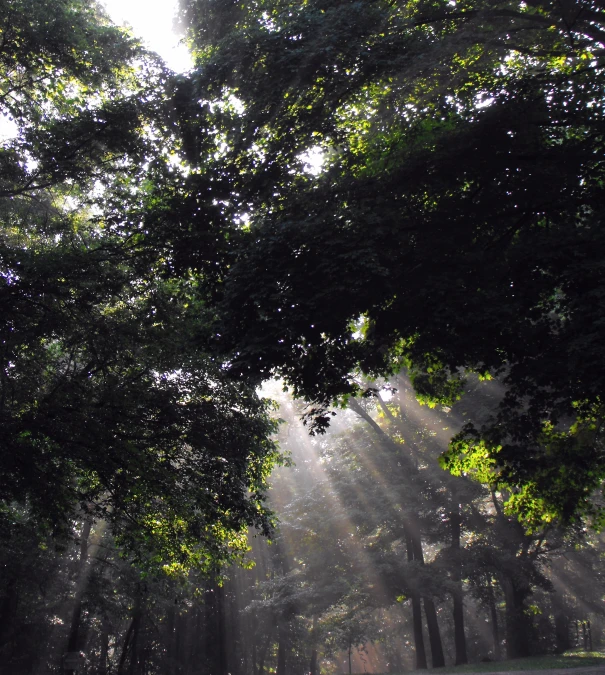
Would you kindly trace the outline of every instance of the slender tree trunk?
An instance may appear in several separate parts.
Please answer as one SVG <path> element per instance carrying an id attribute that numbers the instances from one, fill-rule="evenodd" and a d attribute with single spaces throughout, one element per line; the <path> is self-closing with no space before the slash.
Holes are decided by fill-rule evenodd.
<path id="1" fill-rule="evenodd" d="M 422 618 L 421 603 L 419 595 L 415 592 L 412 592 L 411 600 L 412 606 L 413 630 L 416 658 L 416 664 L 415 668 L 418 670 L 428 668 L 422 626 Z"/>
<path id="2" fill-rule="evenodd" d="M 217 618 L 218 640 L 219 654 L 219 675 L 228 675 L 229 670 L 228 663 L 228 654 L 225 630 L 225 595 L 224 586 L 217 586 L 216 590 L 218 615 Z"/>
<path id="3" fill-rule="evenodd" d="M 278 628 L 278 643 L 277 664 L 276 675 L 286 675 L 286 646 L 287 638 L 286 633 L 283 627 L 283 619 L 281 619 Z"/>
<path id="4" fill-rule="evenodd" d="M 130 648 L 132 633 L 134 629 L 135 622 L 134 618 L 132 618 L 124 638 L 124 640 L 120 657 L 118 664 L 117 675 L 124 675 L 125 666 Z"/>
<path id="5" fill-rule="evenodd" d="M 350 642 L 349 641 L 348 652 L 348 671 L 349 675 L 353 674 L 352 673 L 352 646 Z"/>
<path id="6" fill-rule="evenodd" d="M 142 616 L 140 600 L 140 590 L 138 590 L 137 604 L 135 608 L 135 614 L 133 620 L 133 626 L 130 651 L 130 660 L 128 672 L 128 675 L 137 675 L 138 666 L 142 656 L 140 647 L 141 637 L 141 620 Z"/>
<path id="7" fill-rule="evenodd" d="M 531 652 L 530 645 L 531 626 L 525 613 L 524 601 L 526 596 L 526 591 L 516 586 L 513 580 L 508 577 L 503 577 L 503 588 L 505 596 L 506 608 L 505 620 L 506 624 L 506 634 L 507 658 L 512 659 L 530 656 Z"/>
<path id="8" fill-rule="evenodd" d="M 318 668 L 318 654 L 317 649 L 313 649 L 312 652 L 310 662 L 310 670 L 309 668 L 310 675 L 319 675 Z"/>
<path id="9" fill-rule="evenodd" d="M 203 618 L 205 641 L 205 657 L 209 664 L 209 669 L 213 672 L 217 672 L 217 665 L 216 646 L 217 638 L 215 624 L 215 595 L 211 584 L 209 581 L 204 592 Z"/>
<path id="10" fill-rule="evenodd" d="M 0 607 L 0 647 L 9 640 L 14 630 L 14 613 L 18 607 L 17 579 L 13 578 L 8 583 L 5 596 Z"/>
<path id="11" fill-rule="evenodd" d="M 136 671 L 138 656 L 138 648 L 140 627 L 142 612 L 142 600 L 140 587 L 137 587 L 132 619 L 124 639 L 122 650 L 118 666 L 117 675 L 125 675 L 126 671 L 129 675 L 133 675 Z M 129 660 L 128 672 L 126 670 L 126 665 Z"/>
<path id="12" fill-rule="evenodd" d="M 252 656 L 251 654 L 252 661 L 253 675 L 258 675 L 257 651 L 257 648 L 256 637 L 253 638 L 252 647 Z"/>
<path id="13" fill-rule="evenodd" d="M 453 597 L 453 610 L 454 630 L 455 652 L 455 665 L 460 665 L 468 663 L 464 624 L 464 612 L 461 576 L 460 550 L 461 530 L 461 521 L 460 506 L 456 504 L 450 515 L 451 539 L 451 547 L 454 557 L 452 571 L 452 580 L 454 584 Z"/>
<path id="14" fill-rule="evenodd" d="M 92 524 L 92 520 L 88 517 L 83 521 L 82 533 L 80 537 L 80 553 L 76 573 L 76 588 L 72 613 L 71 615 L 70 628 L 67 646 L 67 652 L 79 652 L 82 647 L 82 638 L 80 630 L 82 604 L 84 593 L 86 589 L 86 565 L 88 558 L 88 545 Z M 76 670 L 68 669 L 64 669 L 65 675 L 76 675 Z"/>
<path id="15" fill-rule="evenodd" d="M 348 402 L 349 407 L 364 420 L 368 424 L 379 439 L 384 448 L 389 452 L 391 457 L 400 461 L 413 472 L 417 472 L 417 467 L 413 457 L 409 457 L 407 454 L 402 452 L 402 447 L 391 438 L 359 403 L 355 398 L 350 398 Z"/>
<path id="16" fill-rule="evenodd" d="M 417 473 L 417 466 L 413 457 L 402 456 L 401 449 L 391 438 L 372 418 L 355 399 L 351 398 L 348 403 L 349 407 L 368 423 L 385 448 L 395 457 L 401 458 L 412 473 Z M 422 626 L 421 598 L 416 591 L 411 591 L 410 595 L 412 607 L 413 630 L 416 659 L 416 669 L 428 669 Z M 407 558 L 408 562 L 415 560 L 423 564 L 422 548 L 419 535 L 419 529 L 414 515 L 410 515 L 403 523 L 406 538 Z M 428 627 L 433 630 L 431 645 L 431 651 L 438 650 L 437 642 L 435 635 L 435 622 Z M 435 655 L 439 663 L 438 651 Z"/>
<path id="17" fill-rule="evenodd" d="M 176 629 L 176 603 L 172 603 L 169 607 L 166 614 L 166 634 L 165 638 L 166 650 L 166 667 L 165 671 L 166 675 L 175 675 L 176 665 L 176 653 L 177 651 L 175 641 Z"/>
<path id="18" fill-rule="evenodd" d="M 236 569 L 234 577 L 230 583 L 230 588 L 231 592 L 226 597 L 229 618 L 225 630 L 229 629 L 229 643 L 233 646 L 230 650 L 230 657 L 227 664 L 230 675 L 240 675 L 245 644 L 242 638 L 242 628 L 236 605 L 237 598 L 239 597 L 239 581 L 238 572 Z"/>
<path id="19" fill-rule="evenodd" d="M 426 656 L 422 626 L 422 617 L 420 595 L 413 589 L 410 594 L 411 596 L 412 612 L 413 630 L 416 659 L 416 669 L 427 669 L 428 666 Z M 405 531 L 407 554 L 408 563 L 414 560 L 414 551 L 411 534 L 408 526 L 404 526 Z"/>
<path id="20" fill-rule="evenodd" d="M 433 599 L 425 596 L 423 599 L 427 623 L 431 652 L 432 668 L 445 667 L 445 661 L 435 605 Z"/>
<path id="21" fill-rule="evenodd" d="M 423 597 L 432 658 L 432 667 L 441 667 L 445 666 L 444 654 L 434 602 L 431 597 Z M 349 406 L 368 423 L 375 433 L 379 437 L 386 448 L 404 461 L 411 472 L 416 473 L 418 469 L 414 456 L 410 457 L 402 456 L 400 447 L 372 418 L 353 397 L 349 402 Z M 404 524 L 408 546 L 408 560 L 414 560 L 423 565 L 424 561 L 417 516 L 408 516 L 408 522 Z M 417 668 L 426 668 L 426 655 L 422 639 L 422 654 L 419 650 L 422 632 L 422 623 L 419 597 L 415 603 L 413 596 L 412 601 Z M 389 418 L 394 421 L 393 416 L 386 413 Z M 382 400 L 380 402 L 386 406 Z"/>
<path id="22" fill-rule="evenodd" d="M 445 666 L 445 661 L 440 633 L 435 606 L 431 597 L 424 596 L 423 599 L 427 623 L 431 653 L 432 668 Z M 409 526 L 413 557 L 419 564 L 424 565 L 424 558 L 421 539 L 416 522 L 413 525 Z"/>
<path id="23" fill-rule="evenodd" d="M 318 670 L 318 662 L 317 664 L 318 655 L 316 645 L 316 641 L 317 641 L 315 632 L 316 628 L 316 616 L 313 614 L 312 621 L 311 638 L 312 650 L 310 662 L 309 675 L 319 675 Z"/>
<path id="24" fill-rule="evenodd" d="M 108 675 L 108 663 L 109 641 L 109 623 L 107 615 L 103 615 L 101 624 L 100 647 L 100 655 L 99 660 L 98 675 Z"/>
<path id="25" fill-rule="evenodd" d="M 498 616 L 495 599 L 492 586 L 490 586 L 488 599 L 490 612 L 492 630 L 492 634 L 494 646 L 494 657 L 496 661 L 500 661 L 502 657 L 501 650 Z"/>

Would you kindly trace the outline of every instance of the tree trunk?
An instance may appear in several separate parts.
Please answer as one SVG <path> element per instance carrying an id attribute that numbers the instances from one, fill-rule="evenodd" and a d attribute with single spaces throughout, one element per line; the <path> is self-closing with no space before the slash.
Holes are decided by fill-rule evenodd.
<path id="1" fill-rule="evenodd" d="M 414 457 L 402 456 L 401 448 L 372 418 L 355 399 L 351 398 L 348 403 L 350 408 L 366 421 L 381 441 L 386 449 L 403 462 L 412 473 L 417 473 Z M 442 644 L 434 603 L 431 597 L 423 597 L 424 603 L 432 657 L 432 667 L 443 667 L 445 662 Z M 408 561 L 415 560 L 420 564 L 424 564 L 423 554 L 417 515 L 410 515 L 404 525 L 406 533 L 406 543 L 408 547 Z M 419 597 L 415 599 L 412 593 L 412 602 L 417 668 L 427 668 L 426 657 L 422 635 L 422 623 Z"/>
<path id="2" fill-rule="evenodd" d="M 252 644 L 252 653 L 251 657 L 252 659 L 252 663 L 253 675 L 258 675 L 257 651 L 257 649 L 256 639 L 254 636 Z"/>
<path id="3" fill-rule="evenodd" d="M 278 643 L 277 664 L 276 675 L 286 675 L 286 646 L 287 638 L 286 633 L 283 627 L 283 618 L 278 627 Z"/>
<path id="4" fill-rule="evenodd" d="M 141 623 L 141 614 L 140 601 L 138 601 L 135 610 L 135 615 L 133 619 L 133 627 L 131 641 L 130 656 L 130 660 L 128 672 L 128 675 L 137 675 L 138 666 L 141 655 L 140 653 Z"/>
<path id="5" fill-rule="evenodd" d="M 317 640 L 316 635 L 316 617 L 314 614 L 312 618 L 311 638 L 312 650 L 310 662 L 309 675 L 319 675 L 318 668 L 318 655 L 316 645 Z"/>
<path id="6" fill-rule="evenodd" d="M 424 669 L 428 669 L 422 626 L 422 618 L 421 603 L 419 595 L 414 591 L 411 596 L 412 606 L 413 629 L 416 658 L 416 670 Z"/>
<path id="7" fill-rule="evenodd" d="M 310 675 L 319 675 L 318 668 L 318 654 L 317 649 L 313 649 L 311 654 L 310 665 L 309 671 Z"/>
<path id="8" fill-rule="evenodd" d="M 452 579 L 454 585 L 454 589 L 452 594 L 453 602 L 454 637 L 455 647 L 455 665 L 460 665 L 468 663 L 464 624 L 464 612 L 461 576 L 460 548 L 461 532 L 461 521 L 460 506 L 455 503 L 455 507 L 450 514 L 451 540 L 451 547 L 453 554 Z"/>
<path id="9" fill-rule="evenodd" d="M 108 675 L 108 663 L 109 641 L 109 623 L 107 615 L 103 615 L 101 624 L 100 647 L 100 655 L 99 660 L 98 675 Z"/>
<path id="10" fill-rule="evenodd" d="M 67 647 L 67 652 L 78 652 L 83 648 L 80 630 L 82 603 L 83 598 L 86 587 L 86 565 L 88 558 L 88 542 L 90 535 L 92 524 L 92 520 L 88 517 L 83 521 L 82 533 L 80 537 L 80 552 L 76 572 L 76 586 L 73 609 L 71 615 L 70 628 Z M 68 669 L 64 669 L 65 675 L 76 675 L 76 670 Z"/>
<path id="11" fill-rule="evenodd" d="M 512 579 L 508 577 L 504 577 L 503 582 L 503 588 L 505 596 L 506 608 L 505 616 L 507 656 L 508 659 L 520 658 L 530 656 L 531 652 L 530 646 L 531 634 L 531 626 L 525 613 L 524 602 L 527 594 L 526 590 L 517 586 Z"/>
<path id="12" fill-rule="evenodd" d="M 351 675 L 352 673 L 352 646 L 350 642 L 349 641 L 348 652 L 348 674 Z"/>
<path id="13" fill-rule="evenodd" d="M 142 609 L 141 588 L 137 587 L 132 619 L 124 639 L 122 650 L 118 666 L 117 675 L 125 675 L 127 671 L 128 675 L 135 675 L 138 657 L 138 648 Z M 126 669 L 126 665 L 129 659 L 129 664 L 128 671 Z"/>
<path id="14" fill-rule="evenodd" d="M 445 667 L 445 662 L 443 649 L 435 606 L 432 598 L 426 597 L 423 598 L 426 617 L 431 651 L 432 668 Z"/>
<path id="15" fill-rule="evenodd" d="M 225 626 L 225 633 L 228 628 L 228 640 L 232 647 L 229 651 L 229 658 L 227 663 L 229 675 L 239 675 L 242 671 L 242 663 L 245 650 L 245 644 L 243 638 L 241 620 L 236 605 L 239 594 L 239 582 L 238 571 L 236 570 L 234 576 L 229 585 L 230 593 L 226 593 L 226 599 L 228 611 L 228 621 Z"/>
<path id="16" fill-rule="evenodd" d="M 175 629 L 176 625 L 176 603 L 172 603 L 166 613 L 166 634 L 165 638 L 166 650 L 166 675 L 175 675 L 177 649 L 175 637 L 176 633 Z"/>
<path id="17" fill-rule="evenodd" d="M 134 627 L 135 622 L 133 617 L 130 623 L 127 631 L 125 635 L 121 653 L 120 658 L 118 664 L 117 675 L 124 675 L 125 666 L 128 656 L 130 650 L 131 638 Z"/>
<path id="18" fill-rule="evenodd" d="M 420 596 L 414 589 L 410 594 L 411 598 L 413 627 L 414 642 L 416 658 L 416 670 L 427 669 L 428 666 L 426 656 L 422 626 L 422 618 Z M 407 525 L 404 525 L 406 541 L 407 556 L 408 562 L 413 561 L 414 557 L 414 549 L 412 541 L 412 536 Z"/>
<path id="19" fill-rule="evenodd" d="M 15 629 L 14 613 L 17 609 L 19 598 L 17 590 L 17 579 L 13 578 L 8 583 L 5 596 L 0 606 L 0 647 L 9 640 Z"/>
<path id="20" fill-rule="evenodd" d="M 423 599 L 427 623 L 431 653 L 432 664 L 432 668 L 445 666 L 445 661 L 440 633 L 435 606 L 432 598 L 424 596 Z M 408 526 L 412 548 L 413 560 L 417 561 L 419 564 L 424 565 L 424 558 L 419 530 L 415 522 Z"/>
<path id="21" fill-rule="evenodd" d="M 493 642 L 494 644 L 494 657 L 496 661 L 500 661 L 502 657 L 501 651 L 499 627 L 498 620 L 498 616 L 495 599 L 492 587 L 490 585 L 489 594 L 489 605 L 491 621 Z"/>
<path id="22" fill-rule="evenodd" d="M 355 398 L 348 399 L 348 406 L 363 419 L 372 429 L 379 439 L 381 444 L 389 453 L 393 460 L 397 459 L 413 473 L 417 473 L 417 467 L 414 458 L 402 452 L 402 446 L 397 443 L 391 438 L 359 403 Z"/>
<path id="23" fill-rule="evenodd" d="M 228 675 L 228 655 L 225 631 L 225 594 L 223 586 L 217 586 L 216 588 L 217 606 L 217 623 L 218 637 L 219 659 L 219 675 Z"/>

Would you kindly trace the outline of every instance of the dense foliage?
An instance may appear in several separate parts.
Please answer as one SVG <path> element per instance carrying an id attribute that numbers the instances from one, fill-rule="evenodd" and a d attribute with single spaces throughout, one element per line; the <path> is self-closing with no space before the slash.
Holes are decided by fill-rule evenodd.
<path id="1" fill-rule="evenodd" d="M 529 523 L 592 511 L 591 496 L 603 479 L 601 346 L 603 238 L 603 75 L 604 15 L 599 2 L 368 2 L 319 0 L 302 3 L 272 1 L 252 4 L 183 2 L 183 21 L 199 62 L 192 76 L 187 122 L 182 123 L 182 149 L 194 167 L 213 165 L 227 221 L 246 223 L 219 289 L 219 347 L 232 349 L 234 371 L 261 379 L 277 372 L 291 384 L 295 394 L 317 403 L 313 422 L 320 430 L 326 423 L 325 408 L 334 398 L 356 390 L 349 373 L 356 368 L 375 375 L 408 367 L 419 395 L 429 403 L 452 403 L 468 370 L 502 379 L 507 394 L 484 429 L 464 429 L 444 461 L 454 471 L 477 472 L 516 493 L 510 505 Z M 324 169 L 317 175 L 307 166 L 313 153 L 323 156 Z"/>
<path id="2" fill-rule="evenodd" d="M 601 545 L 585 527 L 603 525 L 602 487 L 605 476 L 603 437 L 604 159 L 605 9 L 596 0 L 394 0 L 181 0 L 178 19 L 197 66 L 188 74 L 175 74 L 108 18 L 94 0 L 0 0 L 0 116 L 15 131 L 0 142 L 0 661 L 16 673 L 69 671 L 62 655 L 86 651 L 86 669 L 99 675 L 308 673 L 366 664 L 396 670 L 568 649 L 601 633 Z M 258 387 L 277 375 L 302 403 L 296 411 L 319 436 L 310 440 L 286 410 L 275 414 Z M 277 533 L 267 499 L 271 469 L 284 461 L 278 443 L 300 463 L 277 477 L 272 504 L 283 520 Z M 255 571 L 227 569 L 234 560 L 245 564 L 251 547 L 259 564 Z M 248 538 L 255 531 L 274 537 L 271 549 Z M 276 441 L 277 414 L 289 417 Z"/>
<path id="3" fill-rule="evenodd" d="M 194 566 L 208 570 L 246 549 L 245 532 L 250 525 L 268 531 L 268 513 L 263 504 L 266 479 L 279 454 L 269 438 L 274 426 L 267 406 L 247 383 L 231 380 L 220 362 L 205 351 L 197 336 L 205 317 L 203 280 L 172 272 L 169 246 L 156 231 L 151 245 L 140 223 L 141 213 L 154 198 L 152 183 L 177 171 L 170 163 L 170 118 L 163 103 L 168 74 L 160 63 L 110 22 L 93 1 L 66 0 L 58 3 L 6 1 L 2 6 L 2 112 L 17 126 L 17 135 L 2 146 L 0 288 L 2 364 L 0 386 L 0 479 L 1 517 L 10 523 L 16 509 L 27 509 L 43 531 L 70 532 L 72 519 L 82 513 L 109 521 L 123 549 L 145 566 L 174 572 Z"/>

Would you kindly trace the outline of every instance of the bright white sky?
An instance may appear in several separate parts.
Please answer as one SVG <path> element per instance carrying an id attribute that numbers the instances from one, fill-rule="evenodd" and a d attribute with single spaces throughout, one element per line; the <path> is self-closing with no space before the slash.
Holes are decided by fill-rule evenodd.
<path id="1" fill-rule="evenodd" d="M 177 0 L 99 0 L 105 6 L 113 22 L 119 25 L 127 25 L 131 27 L 135 36 L 142 39 L 150 49 L 160 54 L 169 67 L 178 72 L 184 72 L 192 67 L 192 62 L 186 47 L 178 44 L 179 39 L 173 31 L 173 19 L 176 12 Z"/>

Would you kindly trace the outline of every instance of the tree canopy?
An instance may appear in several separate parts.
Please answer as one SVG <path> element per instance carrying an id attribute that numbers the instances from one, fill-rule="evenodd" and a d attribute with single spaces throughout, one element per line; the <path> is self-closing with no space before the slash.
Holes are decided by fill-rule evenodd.
<path id="1" fill-rule="evenodd" d="M 327 423 L 326 407 L 337 398 L 357 390 L 349 374 L 357 368 L 374 376 L 408 368 L 420 397 L 430 404 L 449 404 L 459 396 L 467 373 L 502 379 L 507 395 L 483 429 L 467 428 L 454 442 L 443 463 L 454 471 L 477 472 L 495 484 L 513 488 L 512 506 L 529 522 L 591 511 L 591 496 L 604 477 L 601 436 L 603 377 L 601 340 L 603 240 L 601 205 L 603 201 L 603 58 L 605 16 L 598 2 L 367 2 L 318 0 L 309 2 L 183 3 L 182 16 L 199 65 L 188 81 L 192 94 L 181 134 L 183 153 L 202 172 L 213 166 L 212 193 L 223 203 L 225 236 L 237 237 L 218 289 L 217 346 L 231 351 L 233 372 L 260 380 L 277 373 L 291 385 L 295 394 L 316 403 L 310 417 L 318 430 Z M 309 171 L 309 152 L 323 156 L 323 170 Z"/>
<path id="2" fill-rule="evenodd" d="M 254 389 L 266 378 L 281 376 L 296 395 L 311 403 L 307 417 L 314 431 L 326 428 L 330 404 L 359 392 L 353 372 L 380 377 L 406 368 L 422 402 L 447 406 L 460 397 L 466 377 L 498 378 L 505 387 L 489 418 L 461 430 L 442 459 L 444 466 L 507 490 L 509 506 L 529 525 L 601 512 L 592 496 L 605 477 L 602 441 L 603 204 L 603 65 L 605 30 L 602 4 L 586 1 L 551 2 L 276 0 L 250 3 L 183 0 L 179 19 L 197 63 L 191 74 L 175 75 L 108 20 L 92 0 L 63 0 L 58 3 L 4 0 L 1 110 L 20 130 L 1 147 L 1 241 L 3 500 L 27 504 L 56 526 L 82 507 L 111 519 L 132 550 L 154 540 L 150 531 L 184 543 L 177 559 L 202 532 L 228 549 L 247 525 L 269 526 L 263 500 L 266 476 L 279 455 L 269 436 L 275 424 Z"/>
<path id="3" fill-rule="evenodd" d="M 270 438 L 274 426 L 268 406 L 247 382 L 236 382 L 197 338 L 206 316 L 203 280 L 173 272 L 168 243 L 155 231 L 152 245 L 139 218 L 154 200 L 153 181 L 169 182 L 177 171 L 170 163 L 171 121 L 163 103 L 170 74 L 157 59 L 110 22 L 94 2 L 75 0 L 57 2 L 10 2 L 2 5 L 2 112 L 17 125 L 18 134 L 2 146 L 0 269 L 1 346 L 0 413 L 0 479 L 1 517 L 10 523 L 24 507 L 43 531 L 70 532 L 74 517 L 100 518 L 110 523 L 122 550 L 144 567 L 178 574 L 193 566 L 208 571 L 245 552 L 247 527 L 268 531 L 270 516 L 263 502 L 267 476 L 280 455 Z"/>
<path id="4" fill-rule="evenodd" d="M 293 672 L 334 672 L 357 657 L 422 668 L 482 658 L 569 649 L 572 621 L 589 645 L 588 615 L 600 632 L 601 542 L 584 528 L 605 523 L 603 421 L 604 177 L 605 8 L 592 0 L 255 0 L 181 0 L 178 20 L 197 64 L 190 73 L 175 74 L 110 19 L 94 0 L 0 0 L 0 113 L 17 131 L 0 142 L 0 578 L 0 660 L 17 673 L 68 669 L 63 654 L 87 650 L 87 671 L 122 675 Z M 259 387 L 278 377 L 294 395 L 279 414 Z M 299 466 L 276 476 L 272 503 L 268 496 L 270 473 L 291 451 Z M 254 549 L 258 569 L 228 569 Z M 292 415 L 296 409 L 312 432 L 330 432 L 310 439 Z M 263 548 L 249 533 L 272 535 L 272 548 Z M 278 532 L 270 505 L 282 508 Z"/>

